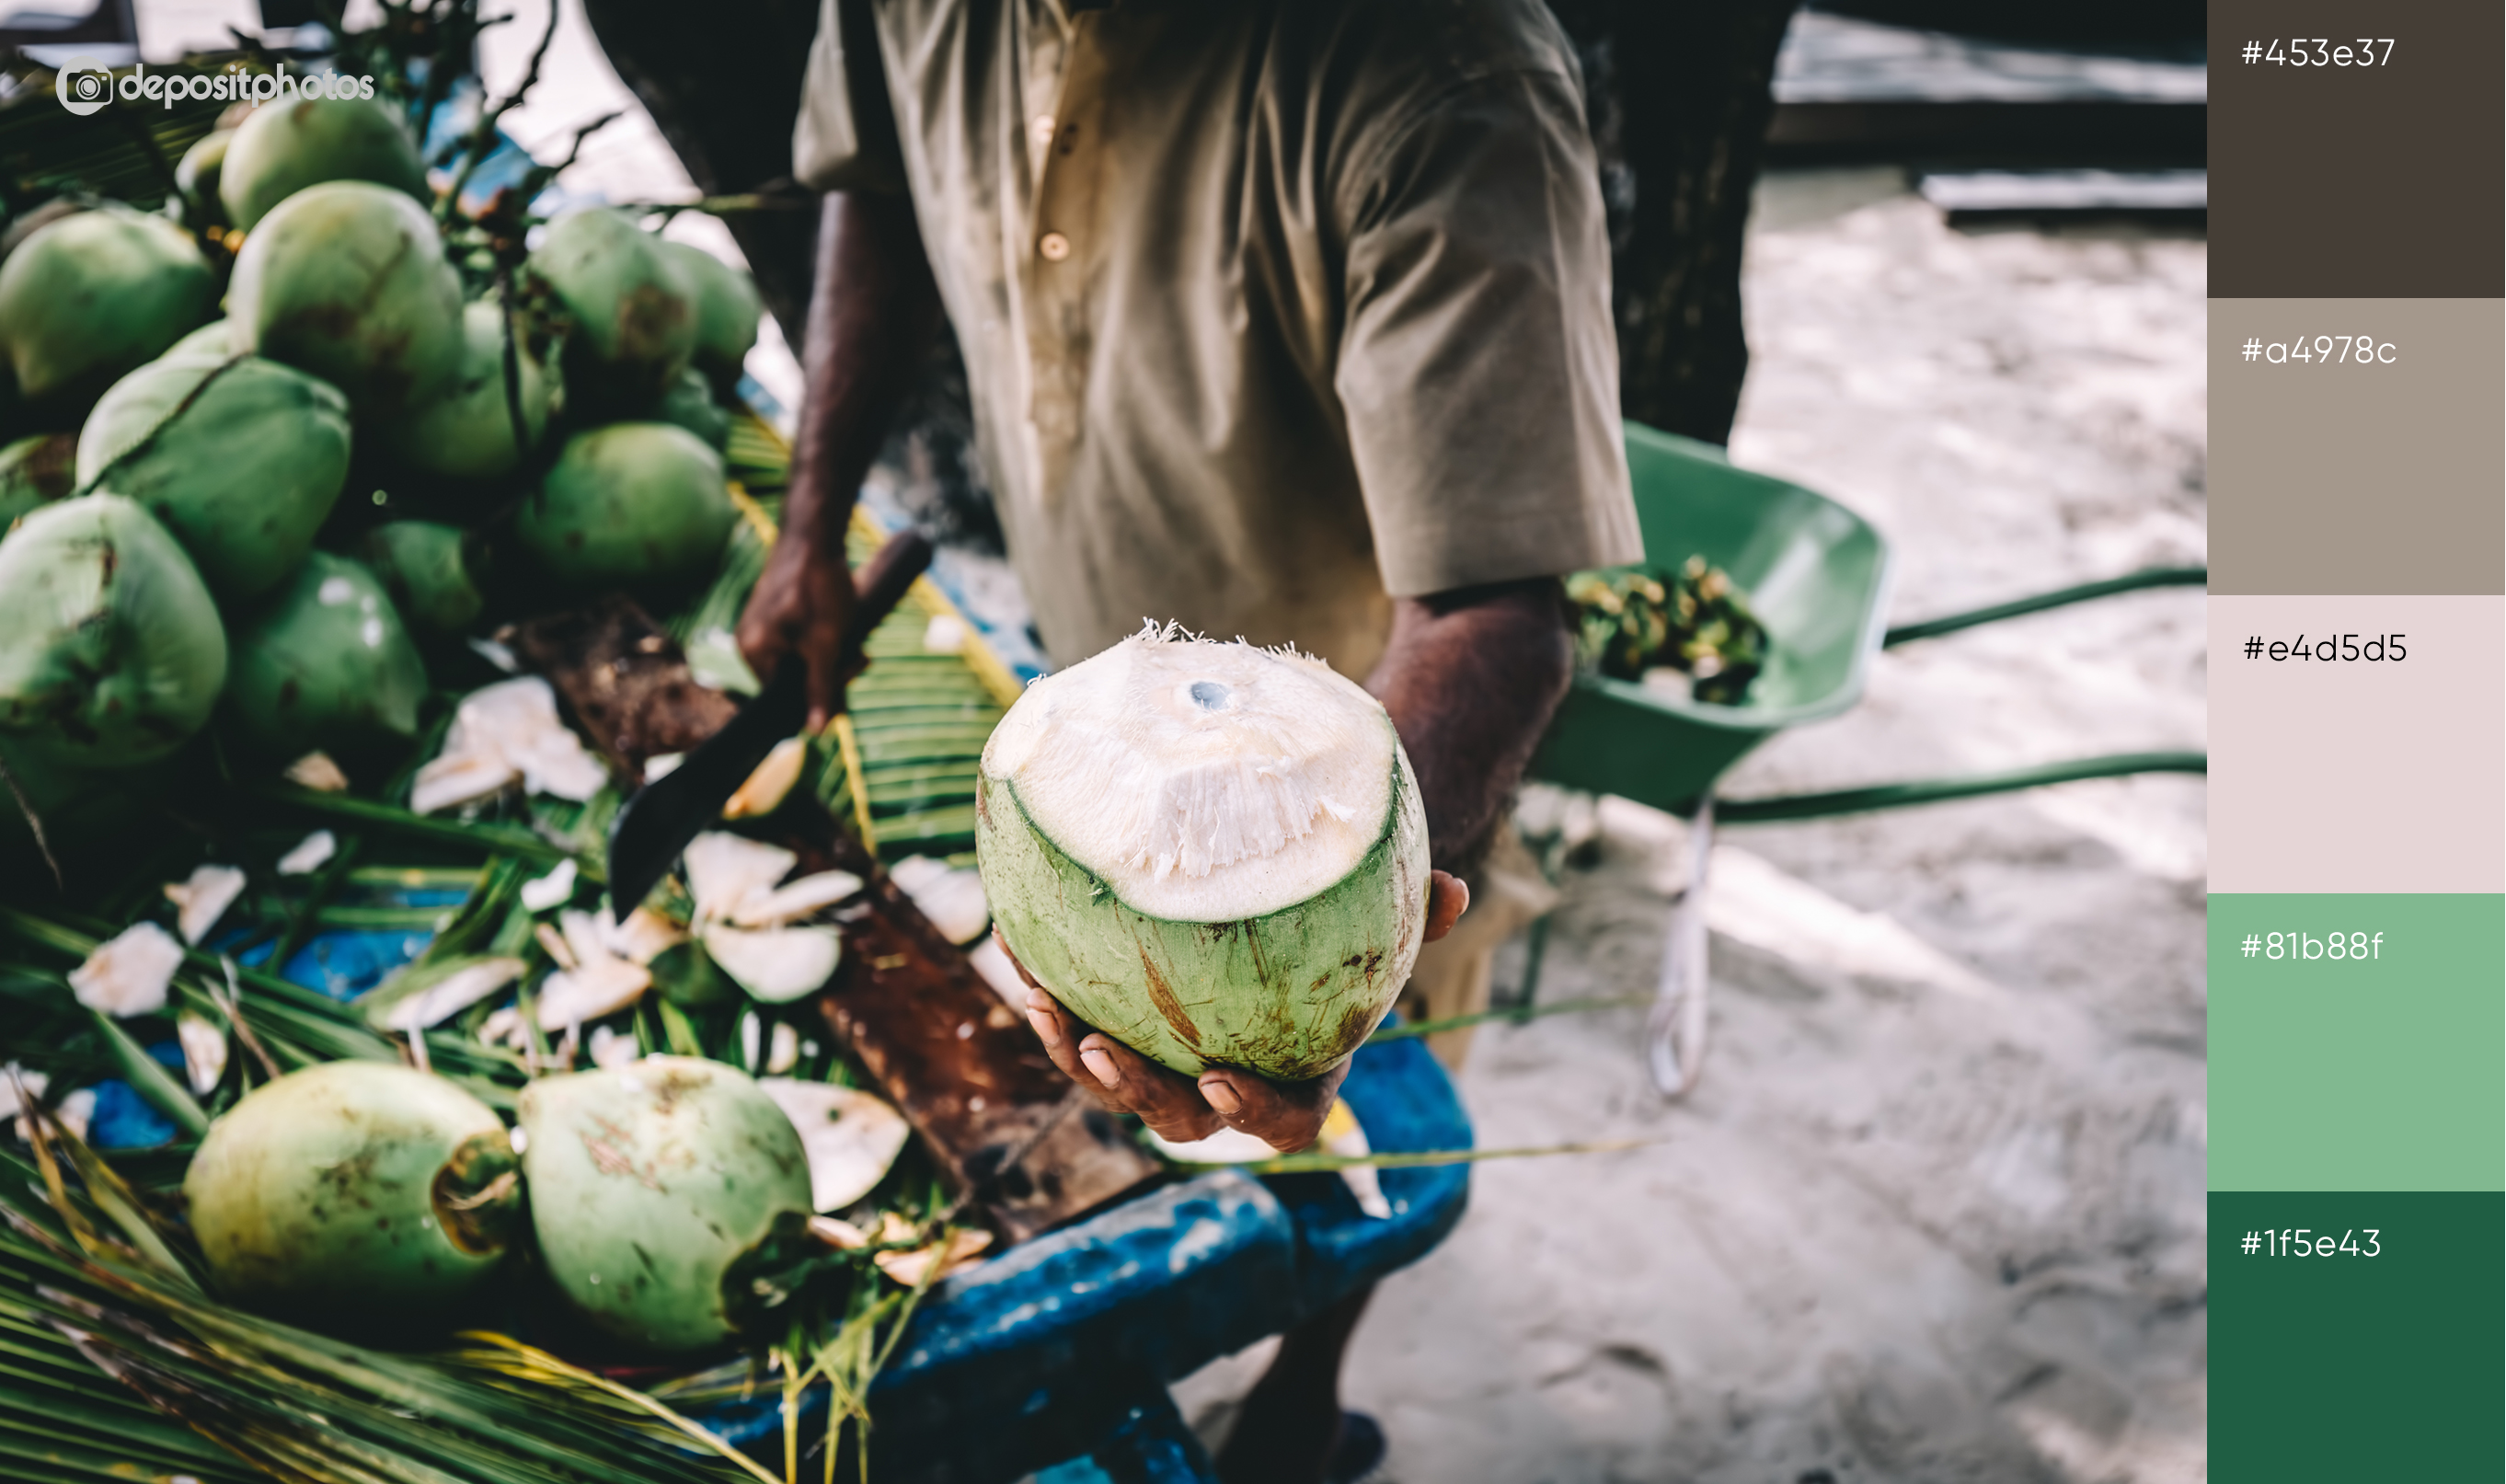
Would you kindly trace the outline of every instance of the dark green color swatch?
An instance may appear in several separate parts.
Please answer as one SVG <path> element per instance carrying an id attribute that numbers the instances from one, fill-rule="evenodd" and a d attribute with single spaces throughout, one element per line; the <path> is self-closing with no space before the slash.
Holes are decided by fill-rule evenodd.
<path id="1" fill-rule="evenodd" d="M 2487 1192 L 2236 1192 L 2210 1195 L 2209 1479 L 2215 1484 L 2347 1484 L 2373 1480 L 2490 1480 L 2506 1477 L 2506 1428 L 2501 1427 L 2500 1396 L 2506 1394 L 2506 1350 L 2500 1346 L 2501 1314 L 2506 1314 L 2506 1196 Z M 2247 1252 L 2247 1237 L 2302 1230 L 2309 1243 L 2330 1236 L 2334 1256 L 2273 1255 L 2263 1242 Z"/>

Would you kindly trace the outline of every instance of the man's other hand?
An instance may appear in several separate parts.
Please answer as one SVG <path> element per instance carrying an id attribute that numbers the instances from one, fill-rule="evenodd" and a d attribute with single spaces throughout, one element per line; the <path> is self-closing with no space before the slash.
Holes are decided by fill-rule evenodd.
<path id="1" fill-rule="evenodd" d="M 808 730 L 815 734 L 843 706 L 843 692 L 851 671 L 860 668 L 858 645 L 846 646 L 856 597 L 853 577 L 842 561 L 842 543 L 810 541 L 789 531 L 776 544 L 742 613 L 736 635 L 742 654 L 761 684 L 770 682 L 787 658 L 796 658 L 806 669 Z"/>
<path id="2" fill-rule="evenodd" d="M 1195 1079 L 1171 1070 L 1078 1020 L 1019 963 L 1019 973 L 1027 986 L 1028 1018 L 1054 1064 L 1112 1111 L 1135 1114 L 1164 1140 L 1187 1143 L 1231 1128 L 1256 1136 L 1284 1153 L 1304 1149 L 1314 1141 L 1347 1073 L 1347 1059 L 1318 1077 L 1304 1082 L 1276 1083 L 1241 1068 L 1210 1068 Z M 1424 942 L 1445 937 L 1468 905 L 1468 888 L 1459 879 L 1438 870 L 1432 875 Z"/>

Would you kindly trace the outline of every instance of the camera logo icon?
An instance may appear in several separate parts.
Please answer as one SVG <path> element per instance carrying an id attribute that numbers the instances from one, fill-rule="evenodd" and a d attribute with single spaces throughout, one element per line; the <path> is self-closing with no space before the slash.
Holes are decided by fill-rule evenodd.
<path id="1" fill-rule="evenodd" d="M 113 98 L 114 83 L 110 70 L 91 57 L 81 55 L 68 60 L 57 70 L 55 82 L 56 96 L 66 111 L 75 116 L 90 116 L 101 110 Z"/>

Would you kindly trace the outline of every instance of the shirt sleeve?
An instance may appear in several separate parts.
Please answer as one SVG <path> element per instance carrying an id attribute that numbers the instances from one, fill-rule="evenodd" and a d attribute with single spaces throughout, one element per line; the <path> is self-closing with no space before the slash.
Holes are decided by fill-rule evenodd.
<path id="1" fill-rule="evenodd" d="M 795 180 L 820 192 L 861 190 L 894 195 L 906 190 L 905 170 L 869 0 L 822 0 L 819 23 L 806 65 L 803 94 L 793 141 Z"/>
<path id="2" fill-rule="evenodd" d="M 1346 177 L 1336 194 L 1345 235 L 1343 332 L 1335 376 L 1386 592 L 1401 597 L 1640 561 L 1642 551 L 1622 440 L 1608 250 L 1596 167 L 1574 81 L 1557 72 L 1522 70 L 1479 77 L 1427 103 Z"/>

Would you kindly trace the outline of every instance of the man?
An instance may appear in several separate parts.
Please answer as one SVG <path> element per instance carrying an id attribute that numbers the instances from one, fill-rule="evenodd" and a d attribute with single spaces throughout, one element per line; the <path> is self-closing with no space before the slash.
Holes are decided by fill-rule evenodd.
<path id="1" fill-rule="evenodd" d="M 740 643 L 760 674 L 796 655 L 808 667 L 813 725 L 840 705 L 839 650 L 852 610 L 841 541 L 852 498 L 943 308 L 963 349 L 988 482 L 1044 645 L 1058 664 L 1086 658 L 1152 619 L 1259 643 L 1293 642 L 1364 681 L 1388 709 L 1420 780 L 1437 874 L 1429 936 L 1451 929 L 1516 783 L 1570 675 L 1559 575 L 1641 557 L 1621 445 L 1603 219 L 1573 54 L 1540 0 L 825 0 L 795 135 L 796 174 L 827 195 L 805 354 L 807 382 L 781 538 L 741 623 Z M 1187 1080 L 1092 1032 L 1036 990 L 1030 1017 L 1056 1065 L 1109 1104 L 1180 1140 L 1235 1126 L 1287 1150 L 1313 1140 L 1341 1074 L 1291 1087 L 1222 1068 Z M 1295 1333 L 1242 1413 L 1220 1468 L 1237 1484 L 1323 1478 L 1337 1432 L 1336 1364 L 1363 1294 Z M 1456 962 L 1441 943 L 1423 955 L 1417 977 L 1485 986 L 1485 946 Z"/>

